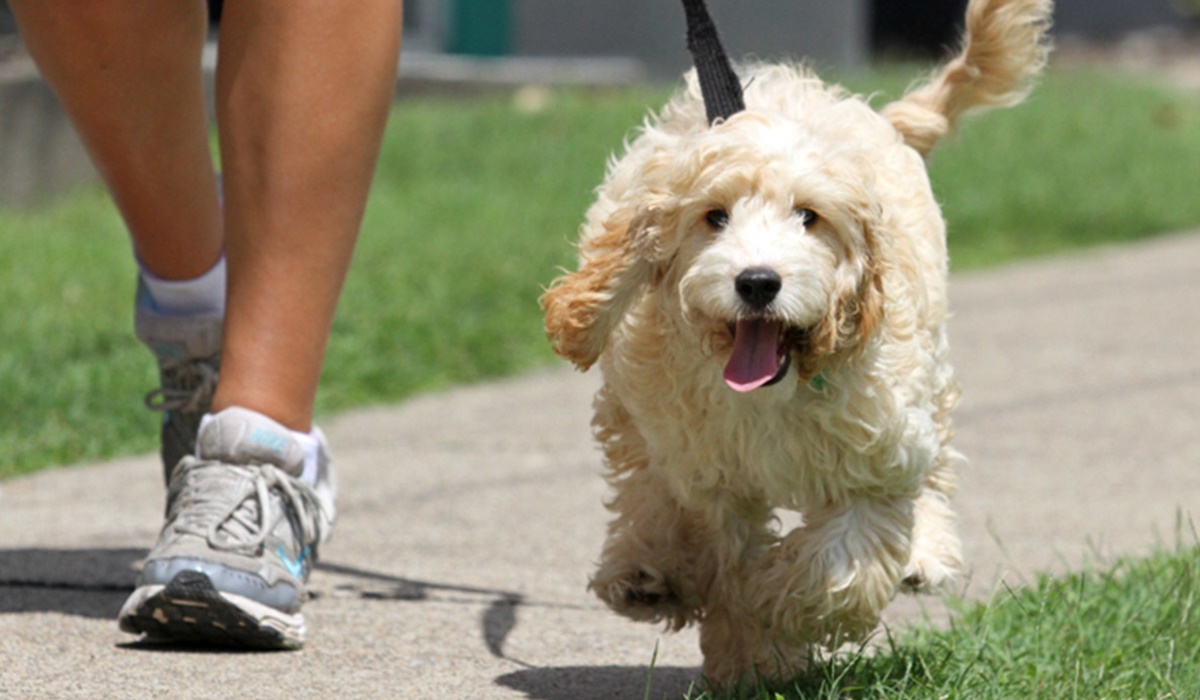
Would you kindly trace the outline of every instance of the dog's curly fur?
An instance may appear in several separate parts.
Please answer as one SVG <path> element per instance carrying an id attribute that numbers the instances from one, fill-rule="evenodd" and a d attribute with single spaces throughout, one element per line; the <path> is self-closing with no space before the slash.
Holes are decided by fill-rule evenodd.
<path id="1" fill-rule="evenodd" d="M 604 377 L 592 422 L 609 466 L 615 516 L 591 587 L 613 610 L 637 620 L 664 622 L 673 629 L 698 621 L 706 677 L 720 686 L 799 671 L 814 649 L 866 637 L 897 589 L 932 590 L 962 569 L 960 547 L 950 500 L 963 457 L 951 447 L 951 413 L 958 394 L 947 347 L 947 261 L 944 224 L 922 160 L 967 110 L 1019 103 L 1045 62 L 1051 0 L 971 0 L 962 52 L 903 97 L 876 113 L 866 102 L 793 65 L 754 65 L 742 70 L 747 109 L 709 126 L 695 76 L 612 164 L 581 231 L 581 268 L 557 279 L 545 294 L 546 328 L 557 352 L 585 370 L 599 359 Z M 745 381 L 746 371 L 721 368 L 748 361 L 735 333 L 762 333 L 778 348 L 776 377 Z M 756 296 L 742 285 L 749 270 L 778 282 Z M 779 510 L 798 511 L 804 522 L 786 533 L 779 525 Z"/>

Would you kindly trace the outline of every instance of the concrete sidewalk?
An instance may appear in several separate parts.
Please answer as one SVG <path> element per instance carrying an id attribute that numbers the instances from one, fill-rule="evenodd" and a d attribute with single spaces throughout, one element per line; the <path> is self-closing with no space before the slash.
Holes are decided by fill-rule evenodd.
<path id="1" fill-rule="evenodd" d="M 418 399 L 401 406 L 352 412 L 326 426 L 340 464 L 342 490 L 340 526 L 312 582 L 314 599 L 306 606 L 311 642 L 296 653 L 227 653 L 140 645 L 118 631 L 113 619 L 159 526 L 163 498 L 156 458 L 146 457 L 43 473 L 0 485 L 0 696 L 52 698 L 251 697 L 641 699 L 656 652 L 652 697 L 679 697 L 698 677 L 699 656 L 693 631 L 672 635 L 613 616 L 583 589 L 605 532 L 604 487 L 587 425 L 597 378 L 563 369 Z M 958 414 L 959 446 L 973 460 L 957 502 L 972 575 L 965 589 L 970 596 L 987 596 L 1002 577 L 1016 584 L 1032 574 L 1125 554 L 1140 554 L 1175 537 L 1177 515 L 1200 516 L 1200 233 L 956 277 L 951 291 L 957 313 L 950 336 L 966 397 Z M 922 605 L 902 597 L 887 614 L 892 624 L 919 617 Z M 924 599 L 928 613 L 941 615 L 937 599 Z"/>

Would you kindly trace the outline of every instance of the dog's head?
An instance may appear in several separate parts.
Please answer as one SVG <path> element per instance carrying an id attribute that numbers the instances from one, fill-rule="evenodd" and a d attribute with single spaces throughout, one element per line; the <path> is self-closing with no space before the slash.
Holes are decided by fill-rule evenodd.
<path id="1" fill-rule="evenodd" d="M 864 101 L 826 85 L 806 71 L 782 66 L 752 68 L 739 80 L 719 65 L 725 61 L 710 21 L 696 14 L 704 3 L 690 3 L 689 46 L 709 72 L 704 82 L 713 100 L 706 110 L 696 75 L 611 168 L 582 230 L 580 270 L 557 279 L 543 298 L 547 332 L 557 351 L 583 369 L 593 364 L 636 301 L 651 298 L 678 328 L 699 329 L 698 337 L 725 361 L 725 381 L 742 392 L 777 381 L 794 364 L 801 379 L 813 375 L 829 357 L 848 357 L 888 326 L 899 336 L 943 317 L 945 258 L 944 228 L 922 160 L 967 112 L 1021 102 L 1046 62 L 1051 0 L 971 0 L 960 53 L 877 114 Z M 884 292 L 902 302 L 888 305 L 885 319 Z"/>
<path id="2" fill-rule="evenodd" d="M 826 86 L 799 70 L 777 69 L 756 75 L 746 92 L 748 109 L 709 127 L 695 91 L 667 105 L 659 122 L 647 128 L 612 169 L 583 229 L 581 270 L 559 279 L 545 296 L 547 330 L 558 352 L 583 368 L 593 363 L 627 311 L 647 293 L 724 368 L 724 378 L 731 388 L 744 392 L 780 381 L 791 367 L 806 382 L 828 361 L 849 356 L 870 341 L 883 319 L 883 275 L 888 258 L 880 170 L 901 161 L 905 170 L 928 183 L 919 155 L 904 146 L 895 129 L 861 100 Z"/>

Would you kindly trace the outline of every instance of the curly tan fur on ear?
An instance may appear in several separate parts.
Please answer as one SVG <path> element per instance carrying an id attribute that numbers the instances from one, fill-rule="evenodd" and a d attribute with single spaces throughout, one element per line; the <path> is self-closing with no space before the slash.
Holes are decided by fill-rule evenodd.
<path id="1" fill-rule="evenodd" d="M 863 348 L 883 321 L 884 309 L 883 272 L 881 266 L 873 258 L 868 261 L 864 275 L 856 291 L 850 296 L 831 306 L 825 318 L 810 330 L 799 349 L 801 358 L 798 362 L 797 370 L 801 378 L 806 381 L 816 375 L 822 365 L 827 364 L 829 356 L 844 352 L 843 358 Z"/>
<path id="2" fill-rule="evenodd" d="M 864 233 L 868 250 L 868 254 L 853 313 L 855 320 L 854 331 L 858 345 L 866 344 L 883 322 L 885 293 L 884 287 L 885 266 L 882 261 L 885 257 L 878 248 L 885 243 L 871 226 Z"/>
<path id="3" fill-rule="evenodd" d="M 867 273 L 862 281 L 857 298 L 851 311 L 854 322 L 854 335 L 856 342 L 860 346 L 868 341 L 883 321 L 884 305 L 883 274 L 879 264 L 873 260 L 868 265 Z"/>
<path id="4" fill-rule="evenodd" d="M 545 312 L 545 331 L 556 353 L 572 362 L 581 370 L 586 370 L 595 362 L 603 350 L 609 336 L 643 288 L 651 281 L 654 269 L 652 254 L 654 234 L 647 215 L 630 220 L 625 217 L 615 217 L 605 224 L 603 234 L 585 240 L 586 248 L 581 251 L 583 262 L 580 269 L 555 279 L 539 300 Z"/>

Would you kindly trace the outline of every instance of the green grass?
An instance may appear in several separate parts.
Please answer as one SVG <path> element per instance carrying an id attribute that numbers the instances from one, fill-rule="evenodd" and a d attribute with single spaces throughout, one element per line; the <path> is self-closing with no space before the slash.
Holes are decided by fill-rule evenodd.
<path id="1" fill-rule="evenodd" d="M 797 680 L 774 688 L 726 694 L 708 690 L 687 695 L 689 700 L 935 700 L 952 697 L 967 700 L 1192 700 L 1200 696 L 1200 548 L 1193 547 L 1161 552 L 1145 559 L 1124 559 L 1107 569 L 1092 569 L 1060 578 L 1043 576 L 1027 589 L 1001 591 L 986 603 L 963 604 L 947 630 L 925 625 L 894 632 L 875 653 L 848 652 Z"/>
<path id="2" fill-rule="evenodd" d="M 373 199 L 333 334 L 321 398 L 322 409 L 336 409 L 365 402 L 395 400 L 416 392 L 508 374 L 550 361 L 537 302 L 540 291 L 572 257 L 571 241 L 600 181 L 609 152 L 645 113 L 646 105 L 660 99 L 658 93 L 639 91 L 631 93 L 564 93 L 552 108 L 536 114 L 518 113 L 505 98 L 464 101 L 403 102 L 390 123 Z"/>
<path id="3" fill-rule="evenodd" d="M 1051 76 L 1023 107 L 985 115 L 963 125 L 961 138 L 949 140 L 932 158 L 931 179 L 948 221 L 952 261 L 959 269 L 1097 244 L 1135 240 L 1152 234 L 1195 226 L 1200 219 L 1200 197 L 1194 196 L 1200 179 L 1200 99 L 1166 92 L 1148 85 L 1122 81 L 1089 72 Z"/>
<path id="4" fill-rule="evenodd" d="M 574 258 L 570 243 L 610 155 L 650 108 L 662 103 L 666 90 L 559 91 L 548 109 L 532 114 L 518 111 L 507 96 L 403 101 L 391 119 L 356 258 L 334 329 L 317 409 L 323 415 L 356 405 L 396 401 L 420 392 L 515 373 L 554 361 L 544 339 L 536 300 L 543 285 Z M 1192 193 L 1200 177 L 1200 100 L 1123 79 L 1073 72 L 1051 74 L 1027 105 L 970 120 L 934 157 L 931 175 L 949 221 L 953 262 L 957 270 L 1101 242 L 1127 240 L 1200 224 L 1200 198 Z M 140 396 L 156 382 L 149 356 L 131 337 L 131 306 L 134 272 L 119 216 L 94 187 L 29 211 L 0 210 L 0 478 L 41 468 L 155 450 L 156 418 L 141 407 Z M 897 92 L 914 73 L 892 71 L 882 78 L 853 81 L 856 89 Z"/>

